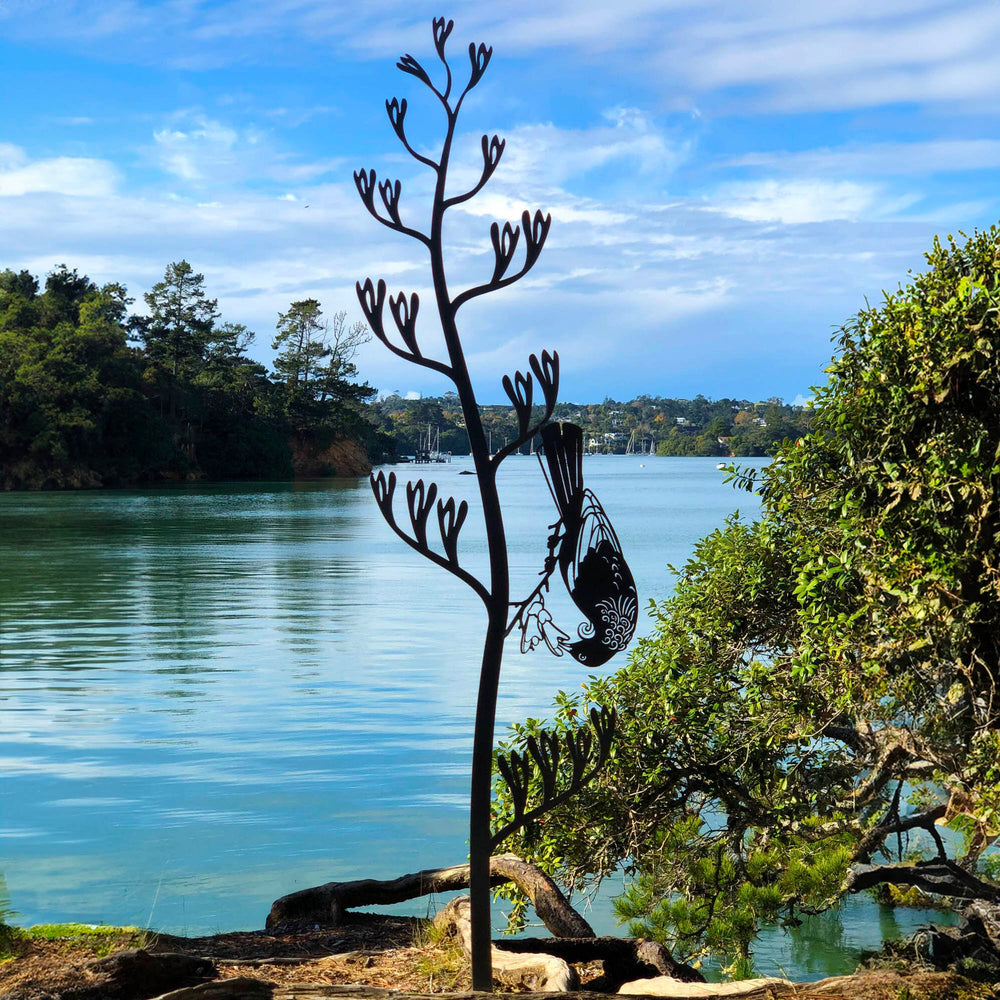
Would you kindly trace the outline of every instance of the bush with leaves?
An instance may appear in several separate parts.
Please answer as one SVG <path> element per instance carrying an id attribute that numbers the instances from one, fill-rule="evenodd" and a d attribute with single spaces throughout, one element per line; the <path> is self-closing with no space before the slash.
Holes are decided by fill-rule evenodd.
<path id="1" fill-rule="evenodd" d="M 593 703 L 614 707 L 620 722 L 605 770 L 577 796 L 507 843 L 574 887 L 587 886 L 622 866 L 633 878 L 618 908 L 635 933 L 656 936 L 689 958 L 712 951 L 746 968 L 759 925 L 829 908 L 845 895 L 887 883 L 955 899 L 1000 907 L 994 846 L 1000 831 L 1000 354 L 1000 230 L 993 228 L 962 243 L 935 243 L 924 274 L 844 325 L 826 385 L 816 391 L 811 430 L 760 471 L 731 469 L 736 484 L 759 493 L 763 510 L 755 524 L 733 518 L 698 544 L 669 601 L 650 607 L 656 627 L 617 674 L 587 682 L 578 698 L 561 696 L 553 725 L 567 726 Z M 509 792 L 497 788 L 498 825 L 510 814 Z M 523 746 L 530 726 L 516 728 L 503 753 Z"/>

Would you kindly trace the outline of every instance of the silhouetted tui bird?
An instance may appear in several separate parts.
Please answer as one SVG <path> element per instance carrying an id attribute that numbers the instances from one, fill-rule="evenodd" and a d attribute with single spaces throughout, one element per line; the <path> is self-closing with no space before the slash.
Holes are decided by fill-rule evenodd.
<path id="1" fill-rule="evenodd" d="M 637 625 L 637 593 L 633 577 L 622 553 L 618 538 L 602 506 L 594 494 L 583 486 L 583 430 L 577 425 L 560 422 L 546 425 L 540 432 L 544 449 L 539 458 L 560 516 L 549 539 L 549 553 L 544 571 L 550 575 L 557 563 L 571 598 L 587 619 L 577 630 L 580 640 L 571 643 L 567 634 L 556 628 L 558 653 L 566 648 L 575 659 L 590 666 L 599 666 L 628 645 Z M 536 621 L 549 648 L 556 652 L 550 637 L 544 634 L 544 625 L 551 621 L 539 594 Z"/>

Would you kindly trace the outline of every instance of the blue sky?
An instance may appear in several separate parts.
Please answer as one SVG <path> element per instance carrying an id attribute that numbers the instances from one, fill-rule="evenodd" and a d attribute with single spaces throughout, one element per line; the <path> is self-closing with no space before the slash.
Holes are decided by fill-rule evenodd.
<path id="1" fill-rule="evenodd" d="M 478 176 L 480 135 L 497 132 L 508 141 L 501 167 L 480 196 L 453 211 L 446 232 L 451 287 L 477 283 L 492 272 L 489 225 L 538 207 L 554 216 L 547 246 L 530 276 L 513 288 L 469 302 L 460 315 L 466 351 L 484 401 L 503 401 L 500 378 L 544 347 L 561 351 L 563 400 L 586 401 L 650 394 L 796 398 L 821 381 L 835 327 L 921 265 L 934 235 L 991 226 L 1000 216 L 1000 2 L 862 0 L 508 0 L 504 4 L 455 0 L 447 10 L 416 0 L 163 0 L 0 0 L 0 265 L 43 274 L 62 261 L 101 281 L 124 280 L 138 303 L 170 261 L 186 258 L 202 273 L 226 320 L 245 323 L 258 334 L 253 354 L 268 361 L 276 316 L 295 299 L 318 297 L 328 315 L 341 309 L 360 319 L 353 282 L 368 275 L 432 301 L 423 248 L 373 222 L 360 204 L 351 175 L 361 165 L 402 180 L 404 219 L 425 227 L 431 176 L 402 152 L 385 116 L 385 97 L 409 99 L 408 131 L 418 148 L 434 152 L 443 125 L 429 93 L 393 65 L 403 51 L 436 68 L 429 22 L 440 13 L 456 19 L 448 50 L 463 83 L 470 40 L 495 47 L 489 70 L 462 110 L 453 188 Z M 359 356 L 360 373 L 382 391 L 444 392 L 450 386 L 372 343 Z M 434 349 L 432 308 L 421 312 L 422 342 Z"/>

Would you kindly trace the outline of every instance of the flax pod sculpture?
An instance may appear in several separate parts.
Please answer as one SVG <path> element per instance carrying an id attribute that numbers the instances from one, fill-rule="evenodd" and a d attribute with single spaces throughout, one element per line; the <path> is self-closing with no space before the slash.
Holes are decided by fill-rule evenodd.
<path id="1" fill-rule="evenodd" d="M 518 224 L 494 222 L 489 230 L 495 260 L 490 280 L 452 295 L 446 280 L 442 233 L 445 212 L 473 198 L 490 180 L 504 152 L 505 141 L 494 135 L 481 137 L 483 166 L 478 182 L 462 194 L 446 197 L 446 180 L 457 120 L 466 95 L 482 80 L 493 49 L 469 44 L 469 80 L 456 98 L 445 48 L 454 21 L 433 20 L 433 41 L 446 78 L 440 90 L 420 63 L 407 53 L 396 67 L 419 80 L 440 103 L 446 118 L 446 132 L 437 160 L 418 152 L 406 135 L 407 100 L 394 98 L 385 103 L 390 124 L 407 152 L 436 175 L 429 231 L 416 230 L 402 221 L 400 181 L 377 180 L 375 170 L 358 170 L 353 177 L 364 207 L 380 223 L 421 243 L 428 251 L 437 309 L 447 358 L 425 355 L 417 337 L 418 294 L 388 295 L 385 281 L 368 278 L 355 286 L 361 306 L 374 335 L 395 355 L 451 379 L 460 400 L 480 489 L 490 565 L 490 580 L 485 583 L 460 565 L 458 537 L 468 514 L 468 503 L 439 498 L 437 485 L 419 480 L 404 487 L 408 527 L 395 519 L 396 475 L 380 472 L 370 478 L 375 499 L 387 523 L 404 542 L 469 586 L 482 599 L 487 616 L 474 735 L 470 804 L 470 879 L 473 989 L 491 991 L 489 859 L 493 848 L 505 837 L 567 797 L 592 778 L 607 757 L 614 726 L 614 713 L 594 710 L 589 723 L 593 732 L 532 740 L 523 753 L 500 758 L 498 765 L 510 789 L 515 815 L 494 837 L 490 828 L 495 715 L 504 640 L 516 628 L 520 628 L 522 652 L 543 643 L 558 656 L 565 652 L 595 667 L 626 645 L 636 625 L 636 590 L 610 523 L 591 492 L 583 488 L 579 428 L 549 424 L 558 395 L 559 355 L 545 351 L 528 359 L 529 372 L 503 376 L 502 384 L 518 418 L 519 435 L 491 456 L 455 319 L 461 307 L 470 300 L 512 285 L 531 270 L 541 253 L 552 217 L 524 211 Z M 541 582 L 524 601 L 511 602 L 507 543 L 495 476 L 502 461 L 540 433 L 546 450 L 544 469 L 560 516 L 550 536 Z M 553 623 L 542 598 L 557 568 L 586 620 L 575 643 Z M 440 536 L 440 550 L 427 538 L 433 513 Z M 394 334 L 387 333 L 385 310 L 387 300 Z"/>

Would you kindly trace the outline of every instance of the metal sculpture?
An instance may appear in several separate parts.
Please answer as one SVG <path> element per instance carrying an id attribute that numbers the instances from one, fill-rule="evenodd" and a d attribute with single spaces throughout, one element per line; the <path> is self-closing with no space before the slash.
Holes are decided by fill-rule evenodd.
<path id="1" fill-rule="evenodd" d="M 470 877 L 473 989 L 491 990 L 489 858 L 493 848 L 509 834 L 575 792 L 594 776 L 607 757 L 614 725 L 613 712 L 594 710 L 590 729 L 529 742 L 526 754 L 501 757 L 497 765 L 512 791 L 514 820 L 493 836 L 490 829 L 495 714 L 504 639 L 520 626 L 522 651 L 544 642 L 557 656 L 566 651 L 589 666 L 598 666 L 627 644 L 635 629 L 637 608 L 635 586 L 610 523 L 595 496 L 583 487 L 581 433 L 575 426 L 549 424 L 558 397 L 559 355 L 545 351 L 528 359 L 529 372 L 503 377 L 502 384 L 518 418 L 519 435 L 492 456 L 455 321 L 459 308 L 470 300 L 513 284 L 529 272 L 539 257 L 551 224 L 551 216 L 524 211 L 519 224 L 494 222 L 489 230 L 495 261 L 490 280 L 452 296 L 446 281 L 442 236 L 445 211 L 474 197 L 494 175 L 506 145 L 498 136 L 481 136 L 483 164 L 479 182 L 462 194 L 446 197 L 446 180 L 459 111 L 467 94 L 479 83 L 490 61 L 493 48 L 469 44 L 470 77 L 457 99 L 452 102 L 453 76 L 444 48 L 455 22 L 436 17 L 433 22 L 433 43 L 447 77 L 442 91 L 413 55 L 403 55 L 396 67 L 422 82 L 440 102 L 448 123 L 438 159 L 417 152 L 405 134 L 406 100 L 394 98 L 385 104 L 391 126 L 409 154 L 436 174 L 429 233 L 410 227 L 402 219 L 400 181 L 376 180 L 375 170 L 354 172 L 355 185 L 366 209 L 378 222 L 423 244 L 428 251 L 437 309 L 448 359 L 430 357 L 421 350 L 416 328 L 419 306 L 418 294 L 388 296 L 389 309 L 400 345 L 385 330 L 386 282 L 369 278 L 355 286 L 361 306 L 374 335 L 395 355 L 444 375 L 454 383 L 462 407 L 481 496 L 490 565 L 490 581 L 483 582 L 459 564 L 458 539 L 469 510 L 467 502 L 439 498 L 437 485 L 419 480 L 404 487 L 409 528 L 399 525 L 394 512 L 396 474 L 373 474 L 371 484 L 379 509 L 392 530 L 408 545 L 467 584 L 483 600 L 487 617 L 475 724 L 470 797 Z M 540 434 L 543 445 L 544 465 L 559 515 L 551 533 L 541 581 L 524 601 L 511 602 L 507 543 L 495 476 L 502 461 Z M 586 618 L 576 642 L 553 623 L 542 598 L 557 566 L 574 602 Z M 528 810 L 531 761 L 542 775 L 541 803 Z M 431 546 L 428 535 L 432 512 L 436 515 L 442 552 Z M 525 250 L 520 267 L 512 264 L 521 239 Z M 535 407 L 536 386 L 543 402 Z"/>
<path id="2" fill-rule="evenodd" d="M 636 628 L 638 603 L 634 580 L 622 552 L 620 542 L 598 498 L 583 486 L 583 453 L 582 428 L 562 422 L 541 428 L 542 449 L 538 457 L 560 516 L 548 541 L 549 550 L 542 581 L 525 613 L 519 619 L 522 651 L 535 648 L 541 640 L 557 656 L 567 651 L 578 661 L 592 667 L 600 666 L 628 645 Z M 557 564 L 571 598 L 588 620 L 577 629 L 579 639 L 575 642 L 552 622 L 542 595 Z"/>

